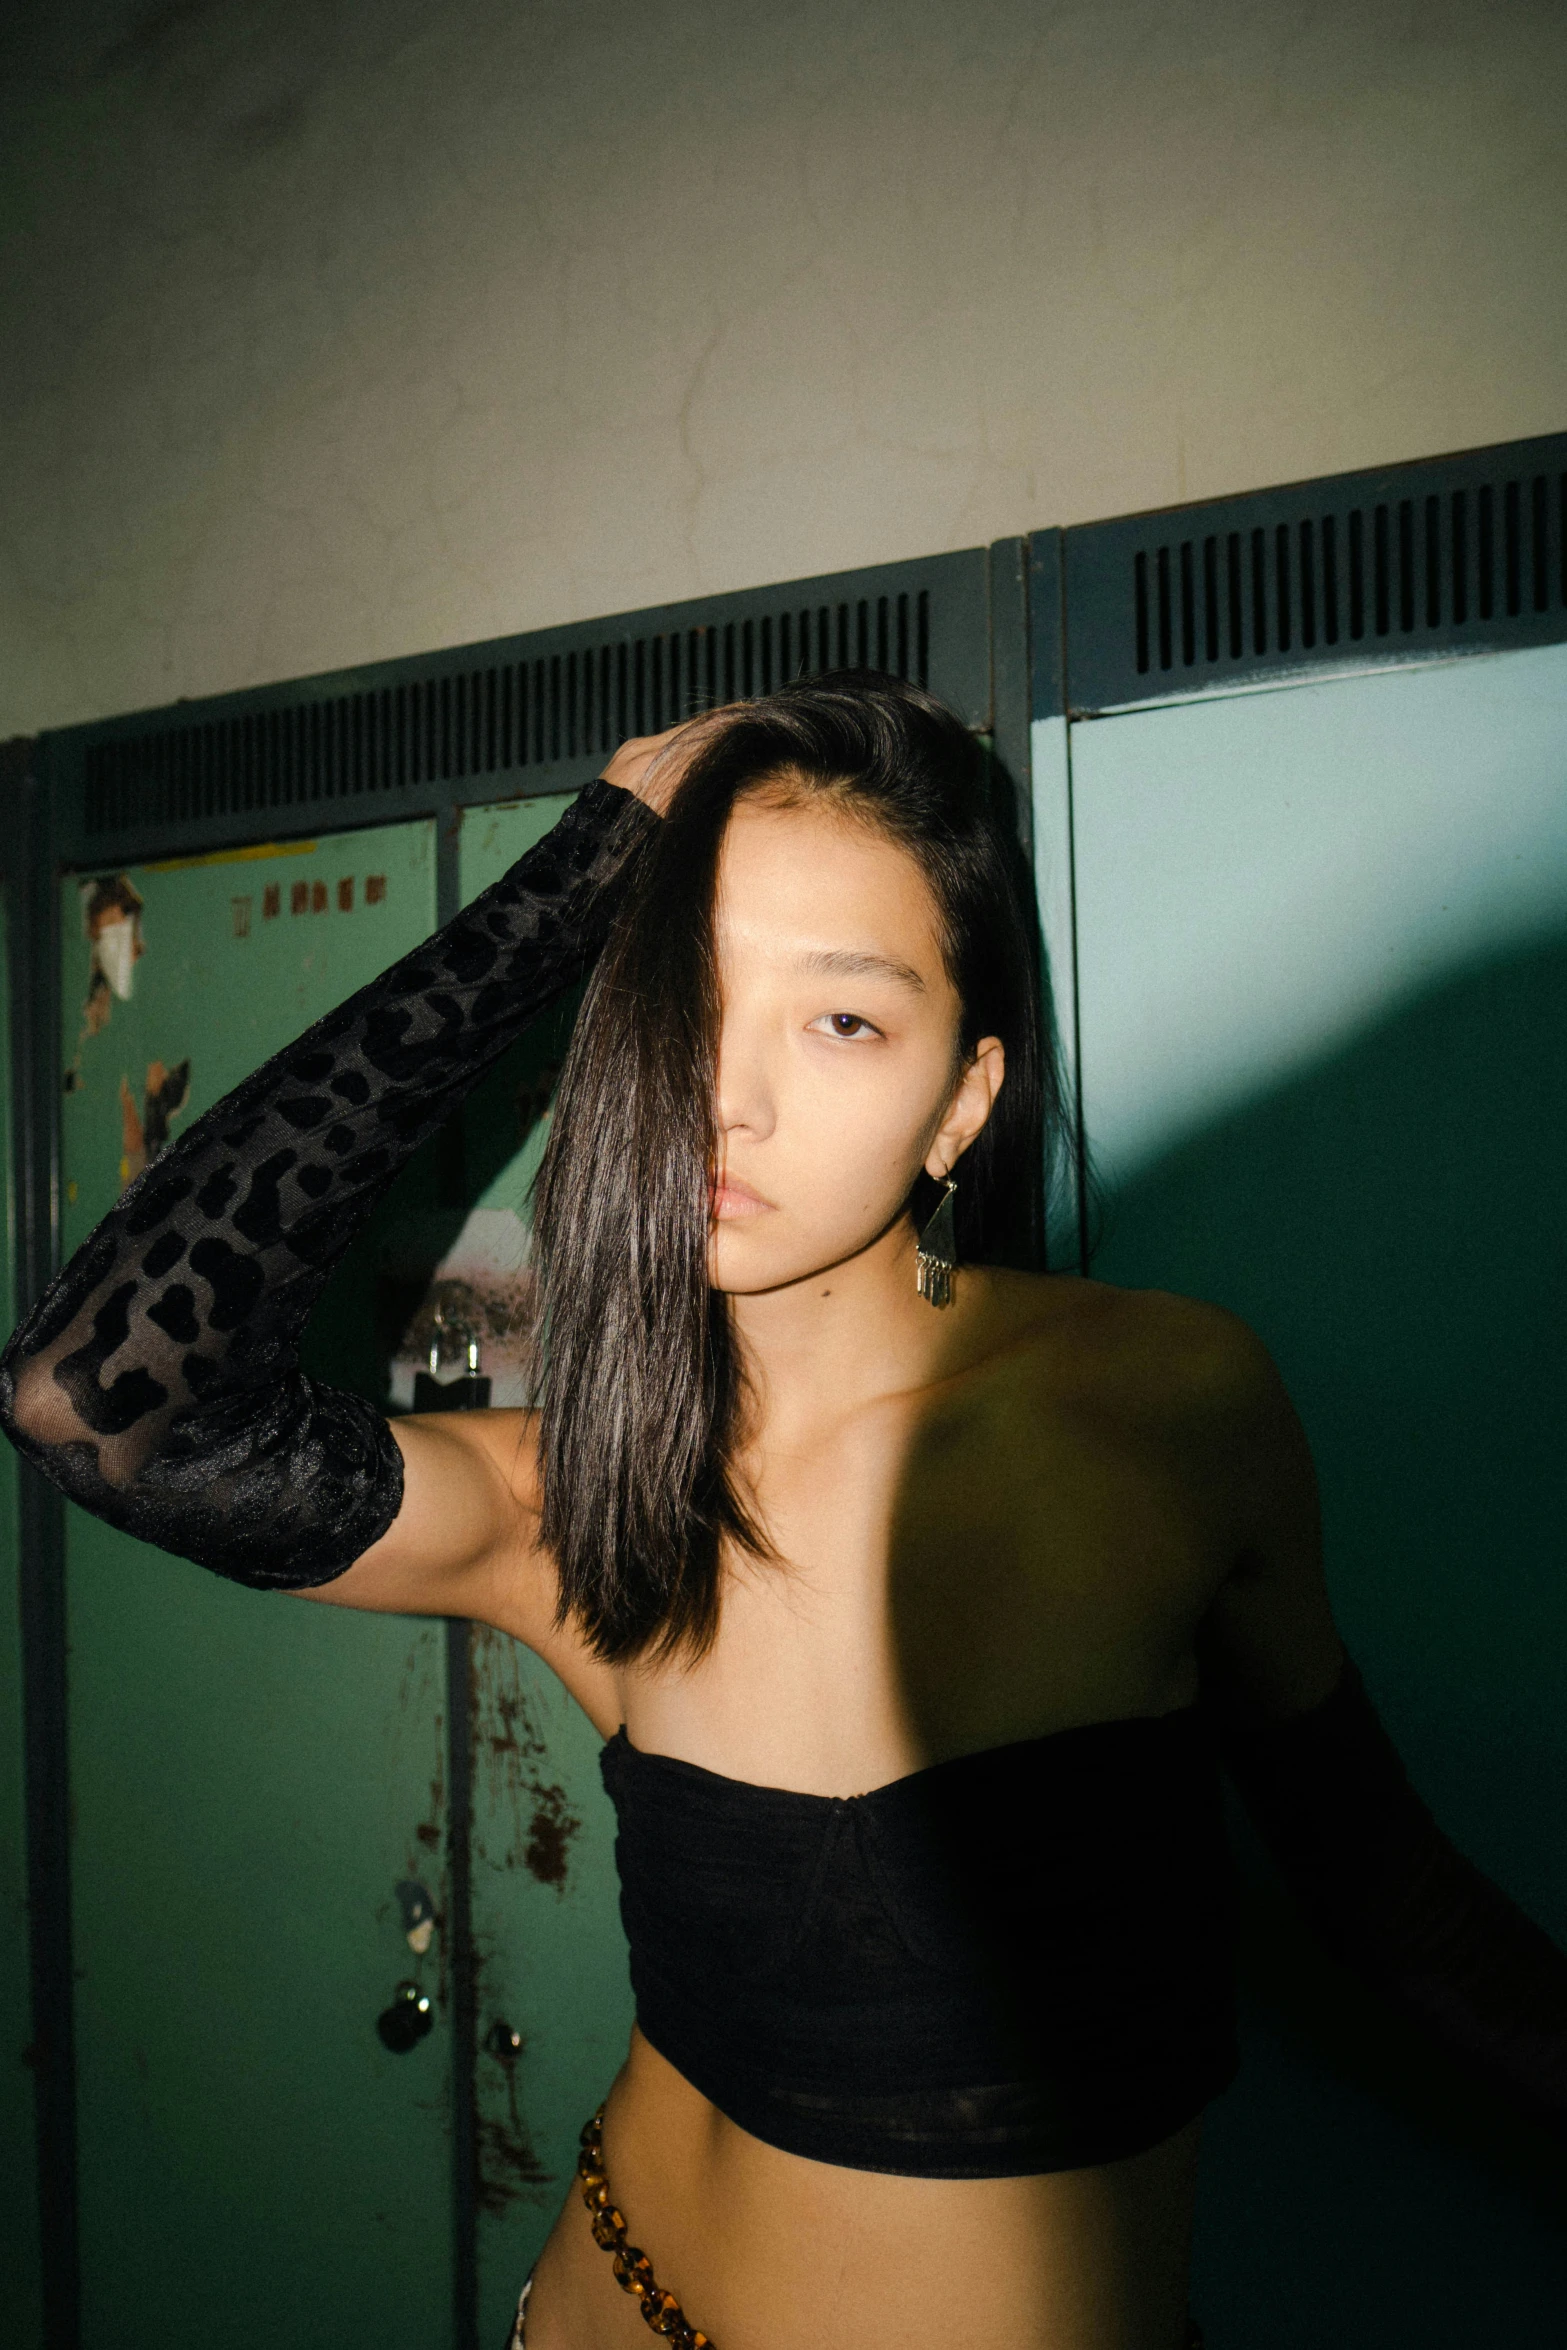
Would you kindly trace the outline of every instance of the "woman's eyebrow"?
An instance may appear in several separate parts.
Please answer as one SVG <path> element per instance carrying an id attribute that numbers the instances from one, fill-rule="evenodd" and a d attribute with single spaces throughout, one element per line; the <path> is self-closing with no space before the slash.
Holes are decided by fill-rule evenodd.
<path id="1" fill-rule="evenodd" d="M 869 950 L 821 949 L 803 953 L 796 958 L 797 968 L 813 976 L 864 977 L 886 979 L 921 993 L 925 992 L 925 984 L 919 973 L 910 966 Z"/>

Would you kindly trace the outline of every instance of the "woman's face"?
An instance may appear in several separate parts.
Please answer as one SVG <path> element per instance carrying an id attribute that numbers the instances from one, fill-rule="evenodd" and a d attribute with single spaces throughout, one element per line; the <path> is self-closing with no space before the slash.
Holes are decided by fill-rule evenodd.
<path id="1" fill-rule="evenodd" d="M 719 869 L 714 929 L 723 1006 L 718 1075 L 719 1159 L 710 1252 L 710 1278 L 721 1291 L 749 1295 L 806 1279 L 863 1252 L 896 1222 L 919 1170 L 949 1172 L 985 1121 L 1002 1077 L 1002 1046 L 983 1038 L 966 1070 L 957 1066 L 960 1005 L 941 956 L 936 905 L 913 858 L 879 831 L 819 799 L 793 805 L 754 795 L 739 801 L 727 826 Z"/>

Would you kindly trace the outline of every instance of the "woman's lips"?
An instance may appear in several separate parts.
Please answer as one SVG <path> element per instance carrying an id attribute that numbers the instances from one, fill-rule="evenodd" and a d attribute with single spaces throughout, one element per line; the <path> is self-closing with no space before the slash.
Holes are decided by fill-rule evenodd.
<path id="1" fill-rule="evenodd" d="M 738 1220 L 769 1211 L 773 1205 L 735 1178 L 726 1178 L 710 1189 L 713 1216 L 720 1220 Z"/>

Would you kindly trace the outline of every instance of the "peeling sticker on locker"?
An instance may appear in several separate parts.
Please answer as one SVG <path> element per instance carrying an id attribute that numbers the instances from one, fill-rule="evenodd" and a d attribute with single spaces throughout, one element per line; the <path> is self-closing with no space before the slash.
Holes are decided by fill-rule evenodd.
<path id="1" fill-rule="evenodd" d="M 366 904 L 379 904 L 385 900 L 387 893 L 387 880 L 385 875 L 373 874 L 366 877 L 365 892 Z"/>
<path id="2" fill-rule="evenodd" d="M 79 884 L 85 934 L 92 944 L 92 976 L 123 1001 L 131 998 L 133 965 L 145 950 L 140 926 L 144 902 L 127 875 L 122 874 Z M 107 1020 L 109 1009 L 106 1001 L 95 1025 L 100 1028 Z M 94 992 L 90 981 L 89 1002 Z"/>
<path id="3" fill-rule="evenodd" d="M 171 1119 L 188 1103 L 190 1062 L 188 1057 L 170 1070 L 158 1059 L 148 1065 L 143 1102 L 139 1107 L 124 1075 L 120 1080 L 120 1101 L 122 1120 L 122 1153 L 118 1175 L 122 1191 L 161 1152 L 168 1142 Z"/>
<path id="4" fill-rule="evenodd" d="M 407 1943 L 416 1956 L 423 1957 L 429 1950 L 436 1922 L 433 1900 L 427 1888 L 417 1879 L 409 1878 L 399 1882 L 394 1890 Z"/>
<path id="5" fill-rule="evenodd" d="M 65 1092 L 75 1091 L 80 1082 L 82 1049 L 88 1039 L 101 1033 L 108 1024 L 114 999 L 131 999 L 134 965 L 145 950 L 141 924 L 144 901 L 126 874 L 81 881 L 78 886 L 84 936 L 90 944 L 88 985 L 75 1054 L 62 1079 Z"/>
<path id="6" fill-rule="evenodd" d="M 544 1061 L 531 1077 L 518 1086 L 514 1097 L 518 1126 L 519 1146 L 529 1140 L 536 1128 L 551 1109 L 563 1065 L 558 1059 Z"/>
<path id="7" fill-rule="evenodd" d="M 152 873 L 164 873 L 228 863 L 249 862 L 286 856 L 315 854 L 320 844 L 314 838 L 298 840 L 256 843 L 234 848 L 199 853 L 188 856 L 149 861 L 142 870 Z"/>

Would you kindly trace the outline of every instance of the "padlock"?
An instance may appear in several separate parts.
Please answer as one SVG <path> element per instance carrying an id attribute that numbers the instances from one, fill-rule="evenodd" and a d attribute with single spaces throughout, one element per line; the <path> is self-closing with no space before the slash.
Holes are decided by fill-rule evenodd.
<path id="1" fill-rule="evenodd" d="M 429 1996 L 414 1981 L 406 1980 L 398 1985 L 392 2002 L 377 2019 L 377 2033 L 390 2053 L 406 2054 L 431 2031 L 434 2020 Z"/>

